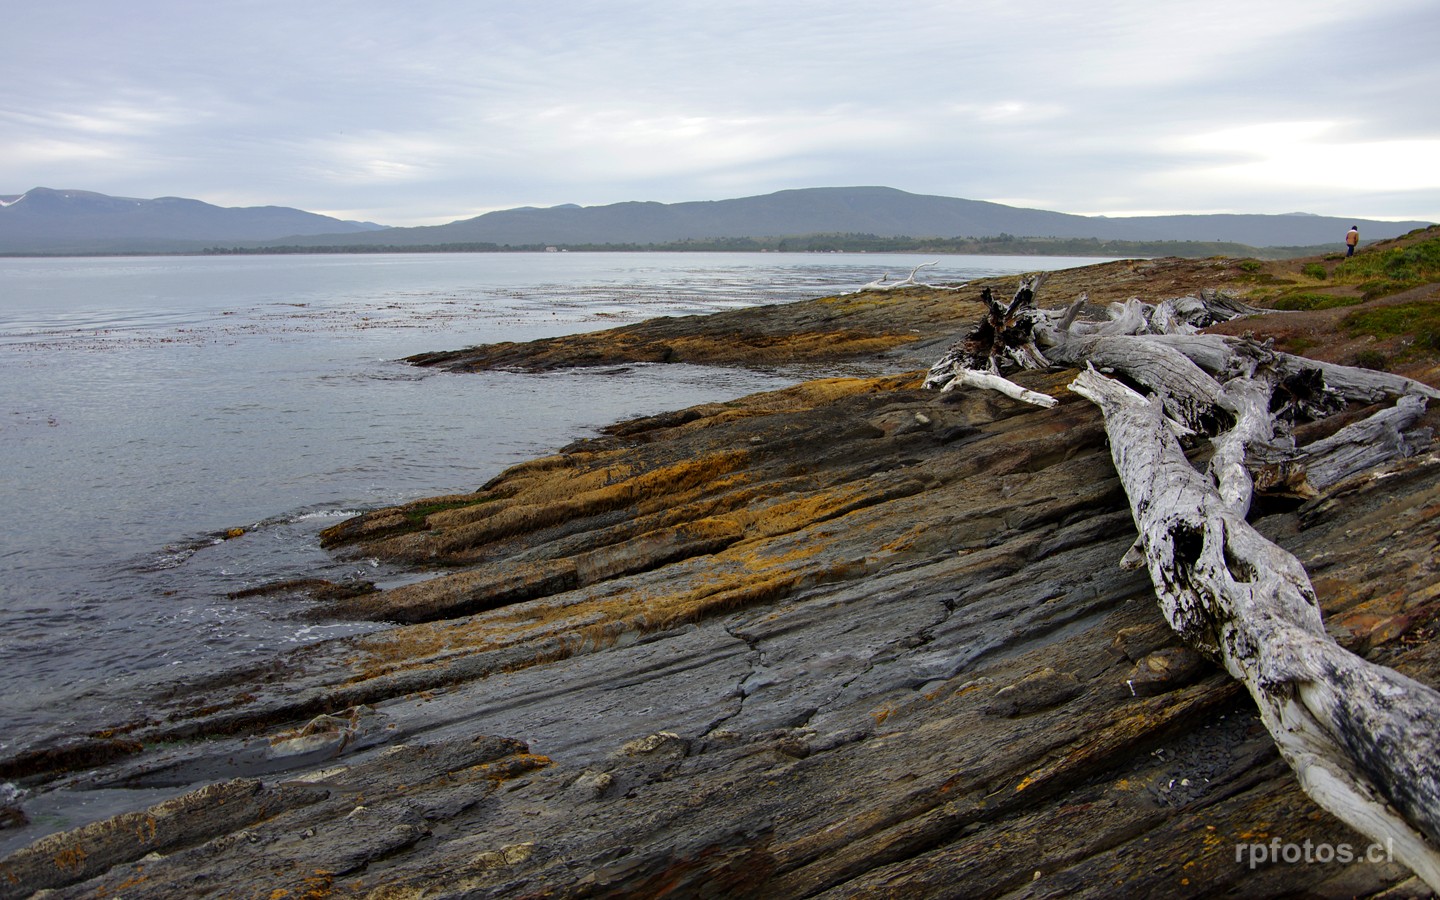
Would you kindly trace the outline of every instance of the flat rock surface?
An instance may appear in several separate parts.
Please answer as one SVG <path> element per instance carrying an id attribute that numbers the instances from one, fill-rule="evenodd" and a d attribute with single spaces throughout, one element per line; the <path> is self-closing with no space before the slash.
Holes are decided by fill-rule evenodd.
<path id="1" fill-rule="evenodd" d="M 541 367 L 649 358 L 745 365 L 765 346 L 791 364 L 862 363 L 873 371 L 618 424 L 604 435 L 508 470 L 478 490 L 371 512 L 326 531 L 331 552 L 395 560 L 425 575 L 410 585 L 346 597 L 318 591 L 313 616 L 393 622 L 386 630 L 312 646 L 155 697 L 150 718 L 56 740 L 0 762 L 0 778 L 26 790 L 18 808 L 82 823 L 91 800 L 127 811 L 46 835 L 41 824 L 1 831 L 0 899 L 52 889 L 51 897 L 801 897 L 1426 896 L 1398 863 L 1362 858 L 1368 842 L 1317 808 L 1298 788 L 1239 686 L 1177 642 L 1159 614 L 1147 575 L 1118 567 L 1135 534 L 1097 409 L 1065 388 L 1074 372 L 1030 373 L 1016 379 L 1061 401 L 1043 410 L 992 393 L 921 391 L 922 369 L 977 315 L 979 287 L 861 295 L 639 326 L 583 337 L 427 356 L 426 365 Z M 1315 500 L 1264 499 L 1254 516 L 1261 529 L 1307 565 L 1335 638 L 1368 657 L 1439 686 L 1440 457 L 1430 451 L 1342 482 Z M 1232 283 L 1235 261 L 1116 263 L 1054 275 L 1041 305 L 1063 305 L 1084 289 L 1093 300 L 1167 297 Z M 1306 844 L 1354 853 L 1290 863 L 1276 854 Z"/>

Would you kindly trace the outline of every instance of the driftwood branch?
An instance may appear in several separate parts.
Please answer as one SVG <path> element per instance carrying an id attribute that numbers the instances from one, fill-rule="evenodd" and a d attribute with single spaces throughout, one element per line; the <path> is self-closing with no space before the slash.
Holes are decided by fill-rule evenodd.
<path id="1" fill-rule="evenodd" d="M 986 291 L 984 318 L 933 367 L 925 384 L 949 390 L 958 385 L 1024 391 L 1002 376 L 1005 367 L 1037 368 L 1054 363 L 1083 369 L 1070 388 L 1102 409 L 1117 472 L 1129 498 L 1139 537 L 1122 564 L 1147 567 L 1165 618 L 1179 635 L 1246 685 L 1277 745 L 1305 790 L 1323 807 L 1360 832 L 1382 842 L 1432 888 L 1440 892 L 1440 693 L 1392 670 L 1369 663 L 1340 647 L 1326 634 L 1313 588 L 1300 561 L 1259 534 L 1246 520 L 1260 471 L 1264 487 L 1278 483 L 1311 494 L 1345 477 L 1413 451 L 1431 436 L 1415 427 L 1429 399 L 1440 398 L 1440 391 L 1399 376 L 1327 364 L 1287 355 L 1249 340 L 1197 333 L 1207 324 L 1256 311 L 1215 294 L 1148 305 L 1136 300 L 1110 306 L 1107 320 L 1082 322 L 1083 297 L 1062 311 L 1043 312 L 1033 308 L 1034 284 L 1023 281 L 1015 299 L 1003 307 Z M 1352 402 L 1371 403 L 1390 398 L 1396 404 L 1309 446 L 1296 448 L 1290 433 L 1293 422 L 1323 416 Z M 1204 473 L 1192 466 L 1178 437 L 1212 433 L 1214 452 Z"/>
<path id="2" fill-rule="evenodd" d="M 1020 401 L 1047 408 L 1057 405 L 1058 401 L 1049 395 L 1027 389 L 996 374 L 971 370 L 962 370 L 942 388 L 942 393 L 964 386 L 977 387 L 997 391 Z"/>
<path id="3" fill-rule="evenodd" d="M 938 265 L 938 261 L 917 265 L 906 278 L 895 282 L 890 282 L 888 272 L 879 278 L 860 287 L 853 293 L 880 291 L 888 291 L 908 287 L 924 287 L 939 290 L 957 290 L 958 288 L 933 285 L 920 282 L 916 280 L 916 275 L 920 269 Z"/>

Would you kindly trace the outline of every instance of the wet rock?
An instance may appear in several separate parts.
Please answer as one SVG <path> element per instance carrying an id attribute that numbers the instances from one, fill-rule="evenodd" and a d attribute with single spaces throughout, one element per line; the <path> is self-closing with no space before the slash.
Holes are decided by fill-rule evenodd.
<path id="1" fill-rule="evenodd" d="M 29 824 L 29 819 L 22 807 L 22 801 L 26 792 L 10 783 L 0 783 L 0 829 L 20 827 Z"/>
<path id="2" fill-rule="evenodd" d="M 322 602 L 349 599 L 378 590 L 373 582 L 360 580 L 343 583 L 338 583 L 323 579 L 305 579 L 284 580 L 265 584 L 232 592 L 226 596 L 232 599 L 241 599 L 291 594 Z"/>
<path id="3" fill-rule="evenodd" d="M 327 759 L 340 755 L 353 745 L 357 745 L 362 732 L 372 733 L 381 727 L 379 716 L 371 706 L 358 706 L 339 715 L 323 714 L 316 716 L 299 729 L 279 733 L 269 739 L 269 756 L 273 759 L 301 757 Z"/>
<path id="4" fill-rule="evenodd" d="M 1202 656 L 1188 647 L 1177 646 L 1162 649 L 1148 654 L 1138 661 L 1125 680 L 1126 686 L 1137 696 L 1151 696 L 1172 690 L 1190 683 L 1200 675 L 1207 665 Z"/>
<path id="5" fill-rule="evenodd" d="M 524 842 L 505 846 L 497 850 L 486 851 L 477 855 L 475 862 L 478 867 L 484 869 L 499 869 L 515 866 L 528 860 L 533 854 L 535 846 L 533 842 Z"/>
<path id="6" fill-rule="evenodd" d="M 1061 704 L 1079 695 L 1084 689 L 1076 676 L 1070 672 L 1058 672 L 1052 668 L 1046 667 L 996 691 L 984 710 L 989 715 L 1012 717 L 1029 714 Z"/>
<path id="7" fill-rule="evenodd" d="M 1164 646 L 1179 646 L 1178 639 L 1164 622 L 1133 626 L 1118 630 L 1111 645 L 1112 651 L 1123 658 L 1136 663 L 1152 652 Z"/>
<path id="8" fill-rule="evenodd" d="M 570 792 L 577 797 L 580 802 L 597 800 L 605 796 L 615 784 L 615 778 L 608 772 L 595 772 L 587 770 L 579 775 L 571 785 Z"/>
<path id="9" fill-rule="evenodd" d="M 661 732 L 627 742 L 620 748 L 619 753 L 627 757 L 644 756 L 678 759 L 688 755 L 690 748 L 689 741 L 671 732 Z"/>

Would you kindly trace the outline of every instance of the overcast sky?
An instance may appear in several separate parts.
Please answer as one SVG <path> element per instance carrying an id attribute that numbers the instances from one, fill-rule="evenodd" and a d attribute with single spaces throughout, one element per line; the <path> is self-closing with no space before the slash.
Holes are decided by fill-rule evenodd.
<path id="1" fill-rule="evenodd" d="M 1440 4 L 1433 0 L 1098 0 L 1089 3 L 1048 0 L 454 0 L 15 0 L 5 12 L 0 75 L 0 195 L 40 186 L 145 198 L 182 195 L 224 206 L 279 205 L 393 225 L 437 224 L 515 206 L 727 199 L 791 188 L 868 185 L 1083 214 L 1253 212 L 1440 221 Z"/>

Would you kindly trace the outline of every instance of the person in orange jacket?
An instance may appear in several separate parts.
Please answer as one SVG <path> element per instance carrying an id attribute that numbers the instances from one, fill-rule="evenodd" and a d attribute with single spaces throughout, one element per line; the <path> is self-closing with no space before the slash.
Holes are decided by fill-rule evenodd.
<path id="1" fill-rule="evenodd" d="M 1347 233 L 1345 237 L 1345 242 L 1347 246 L 1347 251 L 1346 256 L 1349 257 L 1353 256 L 1359 239 L 1358 225 L 1352 227 Z"/>

